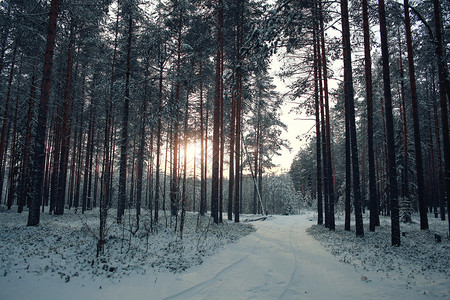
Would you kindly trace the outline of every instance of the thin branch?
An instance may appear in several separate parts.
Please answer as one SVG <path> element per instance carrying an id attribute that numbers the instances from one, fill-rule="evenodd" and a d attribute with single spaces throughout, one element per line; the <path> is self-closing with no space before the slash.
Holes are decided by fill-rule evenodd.
<path id="1" fill-rule="evenodd" d="M 431 39 L 433 43 L 436 43 L 436 41 L 434 37 L 433 32 L 430 26 L 425 19 L 420 13 L 417 9 L 409 4 L 408 6 L 415 15 L 416 15 L 426 28 Z M 404 7 L 404 4 L 395 2 L 395 4 Z"/>

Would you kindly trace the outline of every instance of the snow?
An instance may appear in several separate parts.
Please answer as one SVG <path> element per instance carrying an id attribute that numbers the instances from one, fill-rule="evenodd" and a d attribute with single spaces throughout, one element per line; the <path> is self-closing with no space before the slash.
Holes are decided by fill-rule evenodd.
<path id="1" fill-rule="evenodd" d="M 364 224 L 365 238 L 356 237 L 354 231 L 344 231 L 343 220 L 339 220 L 335 231 L 330 231 L 322 226 L 314 225 L 307 229 L 308 233 L 316 238 L 327 249 L 342 262 L 352 265 L 357 269 L 363 271 L 364 281 L 396 281 L 401 283 L 400 287 L 439 298 L 450 299 L 450 241 L 447 237 L 448 221 L 442 221 L 429 214 L 429 230 L 420 230 L 419 217 L 415 213 L 412 223 L 401 223 L 401 247 L 391 247 L 391 236 L 390 217 L 381 217 L 381 226 L 376 228 L 376 232 L 370 232 L 368 224 Z M 436 242 L 435 235 L 441 236 L 441 242 Z M 369 220 L 369 215 L 365 215 L 365 219 Z"/>
<path id="2" fill-rule="evenodd" d="M 162 227 L 157 234 L 150 234 L 147 252 L 146 234 L 137 234 L 129 240 L 130 233 L 111 221 L 107 249 L 103 259 L 95 259 L 95 229 L 98 212 L 92 211 L 85 217 L 69 212 L 62 216 L 51 216 L 43 213 L 41 226 L 35 228 L 25 227 L 27 215 L 10 212 L 0 213 L 0 299 L 248 299 L 433 299 L 450 297 L 449 263 L 450 249 L 449 240 L 444 236 L 440 244 L 427 239 L 439 230 L 433 228 L 427 233 L 415 232 L 413 223 L 402 238 L 402 248 L 393 248 L 380 240 L 388 238 L 384 225 L 374 234 L 366 232 L 365 239 L 356 239 L 352 233 L 345 233 L 338 224 L 336 233 L 314 226 L 315 222 L 314 213 L 291 216 L 270 216 L 265 219 L 237 224 L 230 222 L 218 226 L 208 223 L 208 218 L 202 219 L 200 228 L 196 229 L 197 214 L 188 214 L 185 234 L 181 243 L 178 235 Z M 126 238 L 123 246 L 121 234 Z M 312 236 L 320 238 L 324 245 Z"/>

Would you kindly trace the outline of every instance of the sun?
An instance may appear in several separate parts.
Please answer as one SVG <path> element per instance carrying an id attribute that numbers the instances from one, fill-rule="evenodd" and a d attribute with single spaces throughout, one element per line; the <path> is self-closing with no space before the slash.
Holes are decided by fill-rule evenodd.
<path id="1" fill-rule="evenodd" d="M 200 161 L 201 155 L 201 146 L 199 142 L 191 142 L 187 144 L 187 148 L 185 153 L 184 144 L 181 145 L 181 149 L 180 158 L 183 162 L 184 160 L 184 156 L 186 152 L 186 156 L 187 164 L 193 166 L 194 160 L 198 161 L 196 162 L 197 164 L 199 159 Z"/>

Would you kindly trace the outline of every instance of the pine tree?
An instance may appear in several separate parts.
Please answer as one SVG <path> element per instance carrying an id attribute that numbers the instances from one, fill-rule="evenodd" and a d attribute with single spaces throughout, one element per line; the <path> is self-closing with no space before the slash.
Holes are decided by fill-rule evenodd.
<path id="1" fill-rule="evenodd" d="M 34 149 L 32 161 L 33 161 L 33 172 L 31 175 L 33 182 L 32 196 L 28 218 L 27 226 L 35 226 L 39 225 L 40 217 L 40 207 L 43 193 L 43 189 L 42 189 L 45 159 L 45 146 L 47 127 L 47 122 L 48 106 L 52 71 L 53 67 L 53 60 L 56 36 L 56 31 L 58 11 L 60 3 L 59 0 L 52 0 L 51 4 L 48 29 L 46 42 L 44 63 L 43 72 L 43 76 L 41 84 L 41 91 L 38 115 L 38 119 Z"/>
<path id="2" fill-rule="evenodd" d="M 359 172 L 359 164 L 357 143 L 355 118 L 354 97 L 352 71 L 351 56 L 350 33 L 348 11 L 348 0 L 341 0 L 341 7 L 342 20 L 343 34 L 344 72 L 344 79 L 346 103 L 348 110 L 346 116 L 348 112 L 348 121 L 351 144 L 351 149 L 353 184 L 354 204 L 356 227 L 356 236 L 363 236 L 364 234 L 361 205 L 360 177 Z"/>
<path id="3" fill-rule="evenodd" d="M 409 0 L 404 0 L 405 25 L 408 57 L 408 62 L 410 82 L 410 88 L 411 96 L 414 131 L 415 154 L 416 162 L 416 170 L 418 189 L 420 220 L 420 228 L 424 230 L 428 229 L 427 209 L 424 197 L 424 179 L 422 158 L 421 143 L 419 114 L 418 111 L 418 103 L 416 85 L 413 52 L 411 30 L 411 24 L 409 14 Z"/>
<path id="4" fill-rule="evenodd" d="M 387 140 L 387 161 L 389 189 L 389 196 L 391 215 L 391 242 L 393 246 L 400 246 L 400 236 L 399 213 L 398 201 L 397 182 L 394 135 L 394 126 L 392 110 L 392 101 L 389 65 L 389 58 L 386 21 L 385 5 L 384 0 L 379 0 L 378 2 L 380 26 L 383 74 L 384 97 L 385 107 L 386 130 Z"/>

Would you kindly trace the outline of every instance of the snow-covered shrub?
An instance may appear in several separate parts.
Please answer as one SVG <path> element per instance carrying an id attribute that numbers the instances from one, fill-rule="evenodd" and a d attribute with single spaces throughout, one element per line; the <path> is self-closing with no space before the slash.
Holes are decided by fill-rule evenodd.
<path id="1" fill-rule="evenodd" d="M 298 214 L 303 206 L 304 208 L 304 201 L 300 195 L 295 190 L 293 182 L 291 177 L 289 173 L 278 175 L 273 175 L 266 177 L 265 184 L 263 188 L 263 201 L 268 212 L 272 214 Z"/>

